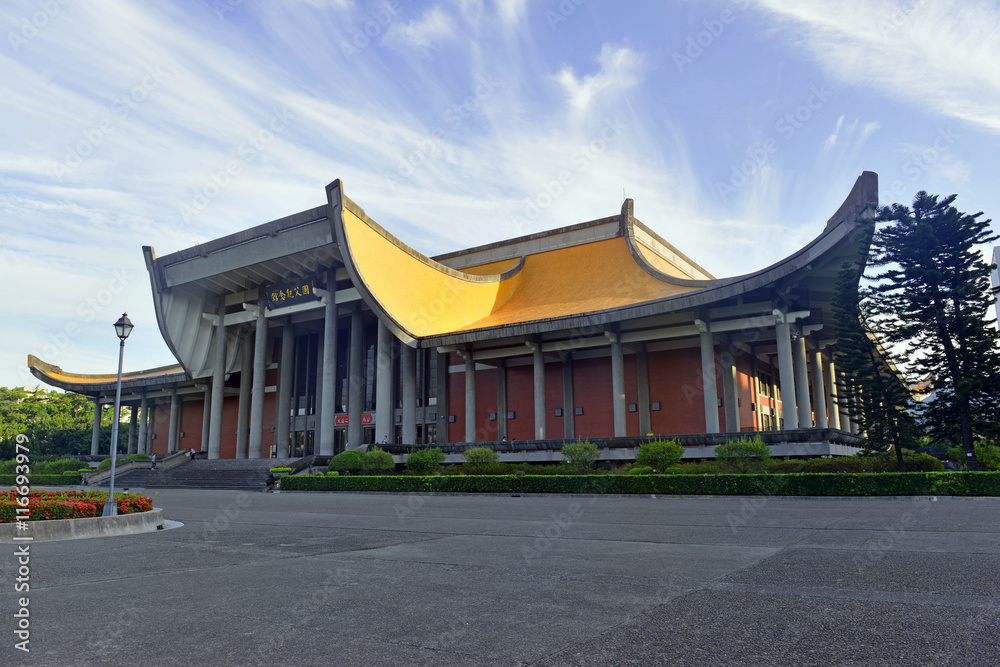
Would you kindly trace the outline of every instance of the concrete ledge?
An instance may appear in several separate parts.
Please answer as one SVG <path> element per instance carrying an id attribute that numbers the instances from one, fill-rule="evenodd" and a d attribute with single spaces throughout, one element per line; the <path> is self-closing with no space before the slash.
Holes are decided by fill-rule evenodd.
<path id="1" fill-rule="evenodd" d="M 128 514 L 111 517 L 98 517 L 54 520 L 28 521 L 29 530 L 18 530 L 15 523 L 0 523 L 0 543 L 14 543 L 14 537 L 26 538 L 30 537 L 35 542 L 105 537 L 152 532 L 164 523 L 161 508 L 155 508 L 149 512 Z"/>

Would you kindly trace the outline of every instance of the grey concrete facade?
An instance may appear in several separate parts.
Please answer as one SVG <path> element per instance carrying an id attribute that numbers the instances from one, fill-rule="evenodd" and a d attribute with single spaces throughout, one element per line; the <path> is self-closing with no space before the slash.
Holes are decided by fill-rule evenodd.
<path id="1" fill-rule="evenodd" d="M 579 314 L 416 337 L 402 330 L 360 278 L 343 238 L 341 215 L 346 209 L 366 220 L 364 211 L 344 197 L 339 181 L 327 187 L 327 204 L 163 257 L 144 247 L 159 327 L 181 366 L 175 375 L 124 382 L 125 400 L 163 400 L 174 392 L 187 397 L 210 380 L 211 406 L 205 413 L 210 432 L 201 441 L 212 459 L 221 455 L 222 443 L 239 458 L 266 455 L 272 441 L 283 456 L 294 432 L 305 443 L 310 429 L 315 437 L 314 453 L 330 456 L 346 441 L 353 448 L 384 438 L 426 442 L 465 438 L 466 443 L 503 438 L 513 426 L 507 423 L 511 377 L 524 378 L 522 366 L 532 366 L 531 387 L 517 387 L 517 398 L 531 390 L 532 417 L 523 406 L 516 419 L 533 420 L 532 437 L 545 440 L 561 426 L 562 438 L 576 438 L 581 424 L 593 430 L 589 412 L 577 422 L 573 360 L 603 359 L 608 363 L 613 422 L 605 435 L 627 436 L 659 430 L 652 402 L 661 410 L 678 410 L 650 392 L 663 392 L 661 366 L 665 352 L 700 348 L 701 378 L 677 377 L 687 399 L 703 406 L 706 435 L 761 427 L 757 366 L 766 364 L 771 375 L 780 376 L 781 396 L 772 406 L 784 429 L 844 422 L 833 408 L 837 385 L 824 377 L 822 356 L 814 350 L 820 341 L 810 341 L 811 365 L 802 332 L 829 326 L 828 285 L 842 259 L 856 255 L 858 214 L 877 198 L 877 178 L 866 171 L 819 237 L 791 256 L 757 273 L 716 280 L 635 218 L 631 200 L 622 205 L 622 214 L 434 258 L 456 271 L 486 262 L 524 261 L 524 256 L 622 237 L 641 270 L 667 284 L 696 289 L 673 296 Z M 476 359 L 480 360 L 479 374 L 497 372 L 496 424 L 476 423 L 485 417 L 476 411 Z M 315 300 L 272 303 L 266 290 L 294 279 L 315 290 Z M 546 396 L 545 365 L 561 359 L 563 401 Z M 263 434 L 263 407 L 267 392 L 276 392 L 274 437 Z M 237 431 L 222 434 L 222 404 L 239 407 Z M 668 276 L 644 259 L 638 245 L 684 274 Z M 415 358 L 426 359 L 438 359 L 436 384 L 427 379 L 428 368 L 414 369 Z M 239 401 L 226 397 L 225 380 L 231 372 L 239 378 Z M 751 378 L 733 357 L 753 349 Z M 276 364 L 269 358 L 272 327 L 282 340 Z M 464 370 L 447 355 L 462 352 L 465 378 L 450 385 L 449 376 Z M 350 312 L 349 334 L 338 335 L 338 314 Z M 465 424 L 456 424 L 451 406 L 465 404 Z M 298 367 L 297 348 L 314 371 Z M 465 397 L 448 397 L 448 390 L 464 386 Z M 363 340 L 376 328 L 378 341 Z M 254 335 L 234 335 L 254 326 Z"/>

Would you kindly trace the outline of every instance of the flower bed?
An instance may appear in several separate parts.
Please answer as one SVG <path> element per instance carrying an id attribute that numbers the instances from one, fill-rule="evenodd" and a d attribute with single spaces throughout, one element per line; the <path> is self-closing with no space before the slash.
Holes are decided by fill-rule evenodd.
<path id="1" fill-rule="evenodd" d="M 104 504 L 107 499 L 107 493 L 91 491 L 37 491 L 33 490 L 28 493 L 29 520 L 67 519 L 97 517 L 102 515 Z M 152 510 L 152 500 L 148 497 L 121 493 L 115 495 L 119 514 L 139 513 Z M 15 490 L 0 493 L 0 523 L 15 522 L 18 518 L 16 509 L 23 506 L 18 504 L 18 497 Z"/>

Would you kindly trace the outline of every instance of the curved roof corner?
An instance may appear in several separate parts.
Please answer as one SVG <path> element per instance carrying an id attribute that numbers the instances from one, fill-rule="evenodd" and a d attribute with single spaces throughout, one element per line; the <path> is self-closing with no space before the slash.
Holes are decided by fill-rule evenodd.
<path id="1" fill-rule="evenodd" d="M 487 316 L 510 299 L 518 289 L 524 258 L 502 273 L 476 274 L 450 268 L 416 251 L 398 239 L 368 217 L 362 209 L 344 195 L 342 182 L 338 179 L 327 186 L 329 215 L 348 275 L 367 303 L 400 339 L 408 343 L 423 337 L 455 331 Z"/>
<path id="2" fill-rule="evenodd" d="M 35 377 L 49 385 L 68 391 L 85 394 L 96 395 L 106 392 L 114 392 L 117 384 L 117 373 L 96 375 L 67 373 L 58 366 L 43 361 L 37 357 L 29 354 L 27 360 L 28 369 Z M 140 371 L 122 373 L 122 388 L 126 391 L 135 387 L 143 388 L 149 385 L 190 379 L 188 375 L 180 365 L 173 365 Z"/>

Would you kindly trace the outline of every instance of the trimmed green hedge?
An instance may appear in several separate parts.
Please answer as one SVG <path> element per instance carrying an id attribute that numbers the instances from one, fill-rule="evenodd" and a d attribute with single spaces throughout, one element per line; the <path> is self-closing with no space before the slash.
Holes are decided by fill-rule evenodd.
<path id="1" fill-rule="evenodd" d="M 729 474 L 711 475 L 626 475 L 550 476 L 514 475 L 492 476 L 378 476 L 356 477 L 296 476 L 282 479 L 282 490 L 410 492 L 509 493 L 593 493 L 626 494 L 839 496 L 894 496 L 923 495 L 1000 496 L 1000 472 L 916 472 L 912 473 L 825 473 L 772 475 L 768 474 L 752 475 Z"/>
<path id="2" fill-rule="evenodd" d="M 81 483 L 81 474 L 78 472 L 66 472 L 66 473 L 51 475 L 37 474 L 39 475 L 32 474 L 28 476 L 32 486 L 48 486 L 71 485 L 77 485 Z M 15 486 L 17 475 L 0 475 L 0 486 Z"/>

